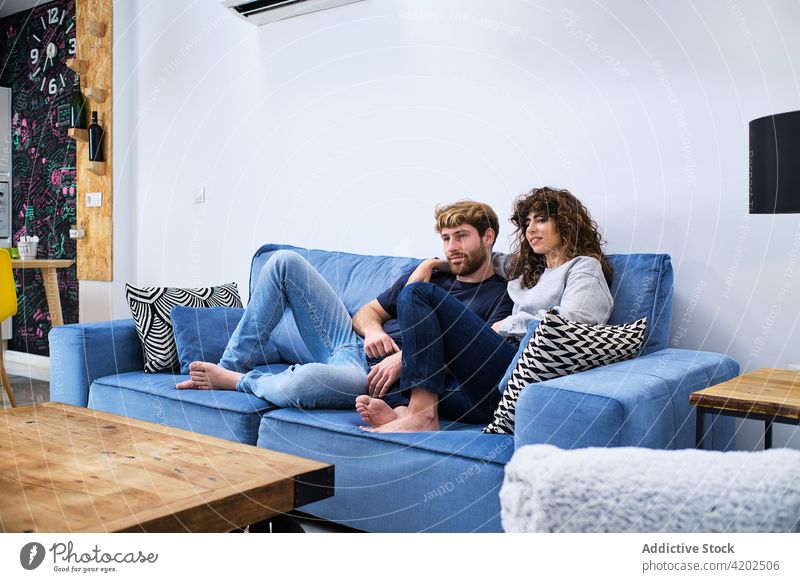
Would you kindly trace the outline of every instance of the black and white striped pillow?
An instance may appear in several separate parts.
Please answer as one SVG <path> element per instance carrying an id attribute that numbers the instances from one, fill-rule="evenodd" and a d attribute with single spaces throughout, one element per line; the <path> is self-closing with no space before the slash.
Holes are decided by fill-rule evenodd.
<path id="1" fill-rule="evenodd" d="M 143 346 L 145 364 L 144 371 L 148 373 L 174 370 L 180 366 L 170 313 L 174 306 L 199 307 L 212 307 L 216 306 L 241 308 L 242 304 L 236 282 L 220 286 L 203 288 L 135 287 L 126 283 L 126 294 L 137 331 Z"/>
<path id="2" fill-rule="evenodd" d="M 483 433 L 502 434 L 513 434 L 517 399 L 521 390 L 530 384 L 591 369 L 597 366 L 605 365 L 633 357 L 643 346 L 647 317 L 631 323 L 617 326 L 611 325 L 592 325 L 569 321 L 551 312 L 540 322 L 529 343 L 519 358 L 495 412 L 493 421 L 483 429 Z"/>

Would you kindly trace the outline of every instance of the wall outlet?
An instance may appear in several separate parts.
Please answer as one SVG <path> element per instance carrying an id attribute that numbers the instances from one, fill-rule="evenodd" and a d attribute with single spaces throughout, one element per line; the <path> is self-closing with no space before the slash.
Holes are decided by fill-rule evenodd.
<path id="1" fill-rule="evenodd" d="M 196 191 L 194 201 L 197 204 L 202 204 L 206 202 L 206 194 L 205 187 L 201 187 Z"/>
<path id="2" fill-rule="evenodd" d="M 102 207 L 102 192 L 90 192 L 86 194 L 86 208 L 93 207 Z"/>

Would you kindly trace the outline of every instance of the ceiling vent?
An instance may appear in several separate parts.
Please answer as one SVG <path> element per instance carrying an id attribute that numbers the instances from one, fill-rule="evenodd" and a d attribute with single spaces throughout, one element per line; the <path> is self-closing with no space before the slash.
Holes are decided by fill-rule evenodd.
<path id="1" fill-rule="evenodd" d="M 249 22 L 258 25 L 270 24 L 277 21 L 344 5 L 364 1 L 362 0 L 220 0 L 221 4 L 231 10 L 235 14 Z"/>

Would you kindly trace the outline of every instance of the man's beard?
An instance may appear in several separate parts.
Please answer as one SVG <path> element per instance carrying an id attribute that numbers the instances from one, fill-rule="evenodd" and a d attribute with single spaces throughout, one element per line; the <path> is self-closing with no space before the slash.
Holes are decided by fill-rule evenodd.
<path id="1" fill-rule="evenodd" d="M 473 274 L 482 267 L 488 256 L 488 251 L 482 244 L 478 250 L 471 254 L 463 253 L 460 267 L 457 267 L 451 264 L 451 270 L 454 275 L 461 276 L 469 276 Z"/>

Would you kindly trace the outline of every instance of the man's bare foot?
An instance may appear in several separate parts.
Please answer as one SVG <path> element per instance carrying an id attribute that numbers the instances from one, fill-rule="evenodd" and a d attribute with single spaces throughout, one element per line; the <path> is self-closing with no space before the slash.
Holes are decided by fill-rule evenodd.
<path id="1" fill-rule="evenodd" d="M 224 390 L 235 390 L 239 380 L 244 374 L 231 371 L 221 367 L 216 364 L 198 361 L 190 363 L 190 372 L 191 380 L 189 380 L 176 384 L 176 389 Z"/>
<path id="2" fill-rule="evenodd" d="M 407 412 L 398 418 L 380 426 L 368 427 L 359 427 L 366 432 L 392 432 L 403 433 L 440 431 L 440 425 L 437 414 L 425 411 L 417 413 Z"/>
<path id="3" fill-rule="evenodd" d="M 393 409 L 383 400 L 365 395 L 357 396 L 355 407 L 365 422 L 374 426 L 380 426 L 397 419 L 406 409 L 406 407 L 398 407 Z"/>

